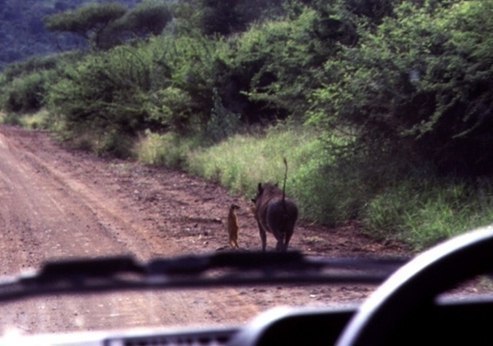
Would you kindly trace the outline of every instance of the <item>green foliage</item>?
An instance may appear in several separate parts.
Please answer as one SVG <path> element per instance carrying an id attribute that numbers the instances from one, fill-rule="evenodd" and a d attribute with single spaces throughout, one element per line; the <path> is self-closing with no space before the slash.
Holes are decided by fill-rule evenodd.
<path id="1" fill-rule="evenodd" d="M 226 41 L 220 39 L 212 40 L 197 36 L 167 36 L 161 37 L 151 41 L 149 49 L 154 57 L 155 77 L 151 99 L 154 109 L 150 117 L 166 128 L 178 133 L 195 133 L 202 132 L 209 122 L 212 110 L 216 107 L 214 97 L 214 89 L 222 90 L 223 73 L 221 69 L 228 65 L 230 49 Z"/>
<path id="2" fill-rule="evenodd" d="M 151 100 L 152 109 L 149 117 L 159 123 L 162 127 L 174 132 L 177 132 L 182 134 L 189 132 L 191 123 L 193 123 L 195 115 L 191 106 L 192 102 L 192 98 L 187 91 L 177 87 L 171 86 L 166 86 L 168 87 L 161 88 L 153 92 Z"/>
<path id="3" fill-rule="evenodd" d="M 92 149 L 95 153 L 102 156 L 107 155 L 118 158 L 128 158 L 132 156 L 133 145 L 133 141 L 131 137 L 122 132 L 112 129 L 111 130 L 100 133 L 96 142 L 91 144 L 95 146 Z"/>
<path id="4" fill-rule="evenodd" d="M 302 215 L 305 220 L 312 220 L 318 223 L 329 225 L 335 225 L 349 219 L 347 204 L 343 202 L 349 198 L 355 197 L 349 193 L 347 185 L 343 190 L 340 178 L 337 182 L 334 175 L 329 174 L 329 169 L 335 162 L 335 157 L 328 151 L 324 143 L 319 136 L 312 135 L 307 142 L 293 148 L 295 155 L 296 164 L 294 169 L 290 168 L 290 172 L 293 195 L 299 203 L 299 207 Z"/>
<path id="5" fill-rule="evenodd" d="M 125 43 L 133 42 L 147 38 L 154 35 L 160 35 L 163 30 L 172 19 L 171 12 L 169 6 L 158 0 L 147 0 L 137 5 L 136 7 L 129 10 L 121 17 L 111 22 L 101 33 L 102 42 L 105 42 L 105 48 L 111 47 Z"/>
<path id="6" fill-rule="evenodd" d="M 3 79 L 1 84 L 4 85 L 12 81 L 17 78 L 36 72 L 50 70 L 56 68 L 58 64 L 61 59 L 66 58 L 59 55 L 57 56 L 51 55 L 47 56 L 32 58 L 27 60 L 21 63 L 15 63 L 10 65 L 6 67 L 2 74 Z"/>
<path id="7" fill-rule="evenodd" d="M 306 213 L 311 205 L 310 199 L 315 194 L 314 190 L 306 191 L 304 187 L 305 179 L 311 179 L 316 170 L 327 160 L 322 145 L 319 141 L 315 132 L 295 128 L 291 129 L 280 127 L 269 130 L 265 135 L 235 135 L 216 145 L 205 149 L 194 151 L 190 158 L 188 169 L 194 173 L 219 182 L 237 193 L 242 193 L 254 196 L 258 182 L 266 182 L 281 183 L 284 178 L 284 169 L 283 158 L 287 158 L 289 169 L 288 168 L 287 194 L 299 200 L 303 212 Z M 322 188 L 322 186 L 315 187 L 311 184 L 311 188 Z"/>
<path id="8" fill-rule="evenodd" d="M 488 221 L 492 207 L 489 186 L 480 189 L 464 177 L 489 175 L 493 172 L 492 131 L 493 40 L 488 33 L 493 29 L 493 1 L 435 1 L 343 0 L 233 1 L 184 0 L 169 5 L 173 12 L 172 24 L 167 5 L 158 1 L 145 1 L 129 11 L 119 5 L 105 13 L 94 8 L 111 8 L 112 4 L 94 4 L 48 18 L 51 28 L 68 29 L 86 36 L 99 48 L 113 48 L 58 60 L 40 59 L 9 67 L 0 78 L 0 101 L 8 122 L 29 122 L 14 112 L 36 111 L 45 104 L 49 111 L 49 122 L 61 139 L 70 139 L 72 145 L 119 156 L 131 155 L 133 140 L 138 139 L 137 156 L 145 162 L 183 168 L 217 181 L 237 192 L 253 195 L 258 181 L 283 181 L 283 157 L 287 157 L 289 165 L 288 193 L 298 200 L 304 218 L 332 225 L 359 218 L 373 234 L 414 242 L 418 247 Z M 283 118 L 290 126 L 269 128 Z"/>
<path id="9" fill-rule="evenodd" d="M 35 130 L 38 129 L 50 129 L 50 124 L 51 116 L 47 110 L 43 109 L 34 113 L 26 115 L 22 115 L 19 119 L 20 123 L 18 124 L 26 128 Z"/>
<path id="10" fill-rule="evenodd" d="M 45 25 L 47 30 L 57 32 L 69 32 L 80 36 L 88 40 L 93 48 L 99 49 L 107 47 L 107 43 L 102 40 L 104 31 L 112 23 L 123 16 L 126 12 L 126 7 L 119 3 L 113 2 L 114 3 L 99 4 L 95 3 L 84 6 L 77 9 L 64 12 L 52 15 L 45 18 Z"/>
<path id="11" fill-rule="evenodd" d="M 178 169 L 184 168 L 187 162 L 191 151 L 195 145 L 192 140 L 188 140 L 171 133 L 164 134 L 162 135 L 148 131 L 146 131 L 145 136 L 137 142 L 136 153 L 138 158 L 141 162 L 152 165 L 158 165 Z"/>
<path id="12" fill-rule="evenodd" d="M 50 56 L 30 59 L 22 63 L 17 63 L 9 66 L 0 77 L 0 108 L 10 113 L 33 113 L 39 111 L 45 104 L 45 99 L 49 86 L 56 82 L 61 72 L 61 68 L 64 64 L 71 63 L 78 58 L 78 54 L 63 54 L 56 57 Z"/>
<path id="13" fill-rule="evenodd" d="M 416 180 L 416 177 L 410 177 L 396 185 L 390 186 L 372 199 L 367 205 L 364 220 L 367 229 L 374 235 L 402 240 L 414 245 L 418 250 L 431 245 L 437 241 L 451 237 L 473 228 L 491 223 L 493 202 L 492 196 L 493 186 L 490 179 L 483 181 L 481 185 L 426 177 Z"/>
<path id="14" fill-rule="evenodd" d="M 162 1 L 154 0 L 146 0 L 141 3 L 131 10 L 127 12 L 125 16 L 121 18 L 121 22 L 116 25 L 129 31 L 138 36 L 145 36 L 149 34 L 159 35 L 170 21 L 172 18 L 171 12 L 168 5 L 164 4 Z"/>
<path id="15" fill-rule="evenodd" d="M 5 113 L 0 113 L 0 123 L 3 124 L 13 125 L 18 126 L 16 125 L 21 125 L 21 119 L 20 115 L 14 113 L 10 113 L 4 114 Z"/>
<path id="16" fill-rule="evenodd" d="M 378 150 L 399 150 L 405 155 L 414 155 L 427 162 L 434 162 L 443 172 L 465 174 L 483 174 L 493 171 L 491 152 L 480 149 L 491 144 L 493 137 L 489 134 L 493 118 L 491 114 L 493 95 L 489 86 L 492 79 L 492 40 L 485 33 L 493 24 L 493 1 L 453 1 L 451 6 L 418 7 L 406 1 L 395 9 L 395 16 L 385 18 L 375 31 L 361 27 L 359 45 L 342 50 L 339 60 L 328 60 L 325 65 L 324 82 L 325 86 L 314 93 L 313 119 L 322 120 L 331 128 L 352 128 L 357 130 L 360 143 Z"/>
<path id="17" fill-rule="evenodd" d="M 6 74 L 4 79 L 0 84 L 1 95 L 0 96 L 0 108 L 7 112 L 20 113 L 32 113 L 41 109 L 45 103 L 45 97 L 50 84 L 56 80 L 57 76 L 57 68 L 49 68 L 45 70 L 42 69 L 38 70 L 34 69 L 17 75 L 11 74 Z"/>
<path id="18" fill-rule="evenodd" d="M 238 132 L 241 124 L 241 118 L 239 114 L 234 114 L 224 106 L 222 101 L 218 93 L 217 89 L 213 89 L 213 106 L 211 110 L 209 122 L 208 121 L 202 134 L 205 143 L 210 142 L 215 143 L 227 138 Z"/>
<path id="19" fill-rule="evenodd" d="M 250 121 L 266 120 L 270 121 L 290 115 L 296 117 L 303 118 L 309 106 L 308 100 L 312 89 L 317 85 L 316 75 L 320 62 L 330 56 L 329 42 L 322 42 L 317 36 L 315 29 L 319 20 L 318 14 L 314 10 L 304 9 L 301 14 L 294 19 L 289 18 L 262 23 L 254 26 L 238 38 L 236 44 L 233 75 L 242 76 L 236 79 L 242 83 L 238 87 L 243 95 L 247 95 L 249 103 L 247 107 L 243 107 L 242 111 Z"/>
<path id="20" fill-rule="evenodd" d="M 230 50 L 228 43 L 223 40 L 211 40 L 201 37 L 179 36 L 181 37 L 163 36 L 158 38 L 150 39 L 148 43 L 141 45 L 118 47 L 103 53 L 89 55 L 78 63 L 66 67 L 57 83 L 51 85 L 47 95 L 48 105 L 56 116 L 60 131 L 74 134 L 81 130 L 101 132 L 118 131 L 125 135 L 135 136 L 138 132 L 148 128 L 161 131 L 165 130 L 183 134 L 200 134 L 209 143 L 219 140 L 239 129 L 239 116 L 224 107 L 220 91 L 226 90 L 224 84 Z"/>
<path id="21" fill-rule="evenodd" d="M 107 53 L 91 55 L 76 65 L 68 67 L 64 72 L 64 77 L 50 87 L 48 94 L 48 105 L 57 118 L 59 122 L 63 123 L 62 130 L 76 134 L 82 130 L 94 131 L 100 133 L 111 133 L 115 131 L 130 136 L 135 135 L 139 130 L 151 125 L 147 122 L 149 111 L 146 107 L 148 103 L 147 96 L 151 86 L 150 71 L 150 57 L 140 53 L 135 49 L 124 47 L 119 47 Z"/>
<path id="22" fill-rule="evenodd" d="M 48 16 L 44 19 L 46 28 L 50 31 L 72 33 L 80 36 L 87 40 L 94 49 L 108 49 L 114 46 L 121 44 L 126 41 L 149 36 L 150 35 L 159 35 L 171 20 L 171 12 L 167 4 L 156 0 L 147 0 L 128 10 L 124 5 L 117 2 L 105 3 L 100 4 L 96 3 L 89 4 L 74 10 L 70 10 Z"/>
<path id="23" fill-rule="evenodd" d="M 44 97 L 47 88 L 52 79 L 50 72 L 35 72 L 12 80 L 6 87 L 2 89 L 2 95 L 0 99 L 2 109 L 8 112 L 19 113 L 30 113 L 38 110 L 44 105 Z"/>
<path id="24" fill-rule="evenodd" d="M 207 36 L 213 36 L 217 35 L 226 36 L 247 30 L 249 24 L 255 21 L 261 21 L 265 18 L 270 18 L 283 12 L 283 1 L 279 0 L 185 0 L 179 2 L 176 8 L 176 14 L 179 19 L 185 23 L 180 26 L 188 26 L 187 33 L 191 26 L 197 28 L 199 32 Z"/>

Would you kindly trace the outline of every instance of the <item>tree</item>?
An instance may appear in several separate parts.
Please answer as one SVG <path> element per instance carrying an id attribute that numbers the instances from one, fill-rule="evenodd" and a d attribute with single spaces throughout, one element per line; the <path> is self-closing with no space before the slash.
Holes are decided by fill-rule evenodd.
<path id="1" fill-rule="evenodd" d="M 108 28 L 107 33 L 108 39 L 110 41 L 112 37 L 115 42 L 123 42 L 129 39 L 140 38 L 144 38 L 150 35 L 160 35 L 163 30 L 172 19 L 172 15 L 168 5 L 155 1 L 148 0 L 141 3 L 134 8 L 130 10 L 122 17 L 117 20 Z"/>
<path id="2" fill-rule="evenodd" d="M 154 1 L 145 1 L 138 5 L 125 16 L 126 28 L 138 35 L 143 36 L 148 34 L 159 35 L 170 21 L 172 18 L 171 11 L 167 5 Z"/>
<path id="3" fill-rule="evenodd" d="M 209 36 L 218 35 L 226 36 L 247 30 L 249 25 L 254 22 L 264 21 L 263 20 L 283 13 L 283 0 L 181 0 L 175 7 L 175 12 L 178 18 L 186 22 L 186 27 L 182 27 L 183 30 L 191 31 L 190 26 L 204 34 Z"/>
<path id="4" fill-rule="evenodd" d="M 72 11 L 67 11 L 54 15 L 45 18 L 45 25 L 49 31 L 70 32 L 76 34 L 86 39 L 94 49 L 107 49 L 122 43 L 130 39 L 145 37 L 149 35 L 159 35 L 172 18 L 171 13 L 167 5 L 156 1 L 145 1 L 130 10 L 118 3 L 100 4 L 91 4 Z"/>
<path id="5" fill-rule="evenodd" d="M 369 31 L 361 30 L 358 46 L 344 48 L 338 59 L 325 62 L 324 86 L 315 93 L 312 119 L 318 121 L 322 120 L 332 128 L 351 130 L 357 142 L 367 149 L 373 149 L 372 153 L 380 152 L 405 154 L 417 162 L 435 165 L 443 173 L 466 175 L 493 174 L 493 153 L 484 149 L 493 145 L 491 130 L 493 123 L 493 41 L 489 34 L 493 28 L 493 1 L 468 1 L 452 0 L 443 5 L 419 6 L 404 2 L 395 9 L 395 16 L 385 18 L 375 30 Z"/>
<path id="6" fill-rule="evenodd" d="M 47 30 L 55 32 L 70 32 L 80 36 L 86 39 L 94 49 L 98 49 L 107 48 L 107 44 L 103 41 L 104 32 L 109 26 L 113 22 L 125 15 L 127 11 L 126 7 L 118 3 L 109 3 L 105 4 L 92 4 L 76 9 L 45 17 L 44 22 Z"/>

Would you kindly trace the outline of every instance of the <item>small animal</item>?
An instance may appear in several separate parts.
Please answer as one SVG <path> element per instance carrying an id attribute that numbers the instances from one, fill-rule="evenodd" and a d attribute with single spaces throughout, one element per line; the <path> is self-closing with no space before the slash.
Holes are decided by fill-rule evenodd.
<path id="1" fill-rule="evenodd" d="M 241 208 L 239 206 L 235 204 L 231 204 L 229 208 L 229 211 L 227 221 L 227 229 L 229 237 L 229 244 L 231 248 L 239 248 L 238 243 L 238 234 L 239 228 L 238 219 L 235 211 Z"/>
<path id="2" fill-rule="evenodd" d="M 272 233 L 277 241 L 276 251 L 286 251 L 293 233 L 298 216 L 298 209 L 296 204 L 290 199 L 285 196 L 285 189 L 287 177 L 287 162 L 284 158 L 284 163 L 286 168 L 283 187 L 282 191 L 276 184 L 266 183 L 265 184 L 259 183 L 256 197 L 252 200 L 255 205 L 252 209 L 254 212 L 254 216 L 258 224 L 262 246 L 262 250 L 266 251 L 266 232 Z"/>

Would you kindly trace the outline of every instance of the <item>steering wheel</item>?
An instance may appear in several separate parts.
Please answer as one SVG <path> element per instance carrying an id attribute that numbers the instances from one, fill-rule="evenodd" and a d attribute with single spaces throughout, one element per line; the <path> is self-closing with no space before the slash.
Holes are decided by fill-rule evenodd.
<path id="1" fill-rule="evenodd" d="M 343 332 L 336 344 L 337 346 L 384 345 L 388 343 L 388 339 L 406 323 L 406 316 L 418 316 L 432 307 L 436 296 L 457 284 L 476 275 L 493 271 L 493 226 L 487 226 L 461 235 L 444 242 L 419 255 L 399 269 L 378 288 L 360 307 Z"/>

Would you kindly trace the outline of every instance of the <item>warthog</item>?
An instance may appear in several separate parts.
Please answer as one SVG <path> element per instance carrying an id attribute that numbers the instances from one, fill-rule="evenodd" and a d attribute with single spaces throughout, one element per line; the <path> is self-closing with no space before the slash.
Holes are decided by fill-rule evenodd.
<path id="1" fill-rule="evenodd" d="M 285 187 L 287 175 L 287 163 L 285 159 L 286 172 L 282 191 L 276 184 L 267 183 L 263 184 L 259 183 L 256 197 L 251 200 L 255 203 L 254 212 L 255 218 L 258 224 L 262 246 L 262 250 L 266 251 L 266 232 L 272 233 L 277 241 L 276 251 L 286 251 L 293 233 L 298 216 L 298 209 L 295 203 L 290 199 L 285 196 Z"/>

